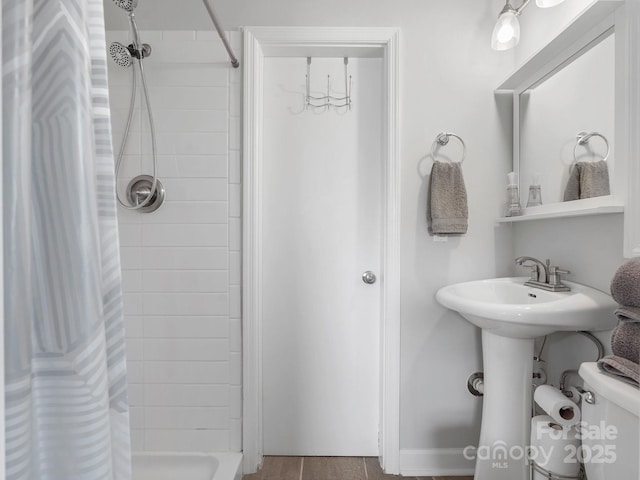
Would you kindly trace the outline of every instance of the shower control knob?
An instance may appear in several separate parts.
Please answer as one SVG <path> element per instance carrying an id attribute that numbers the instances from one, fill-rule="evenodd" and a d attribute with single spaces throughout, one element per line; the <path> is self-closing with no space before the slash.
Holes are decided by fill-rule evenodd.
<path id="1" fill-rule="evenodd" d="M 373 284 L 376 282 L 377 278 L 375 274 L 371 271 L 367 271 L 363 273 L 362 278 L 363 282 L 366 284 Z"/>

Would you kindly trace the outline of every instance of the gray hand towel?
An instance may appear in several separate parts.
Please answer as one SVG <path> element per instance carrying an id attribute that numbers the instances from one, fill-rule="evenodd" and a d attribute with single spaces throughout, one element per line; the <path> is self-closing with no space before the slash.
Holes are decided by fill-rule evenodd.
<path id="1" fill-rule="evenodd" d="M 466 234 L 468 226 L 468 214 L 467 195 L 464 180 L 460 163 L 454 163 L 434 161 L 430 177 L 430 190 L 428 195 L 427 218 L 430 233 L 435 235 Z"/>
<path id="2" fill-rule="evenodd" d="M 615 356 L 625 358 L 636 363 L 640 363 L 640 322 L 621 322 L 614 330 L 612 334 L 611 341 L 612 351 Z"/>
<path id="3" fill-rule="evenodd" d="M 570 168 L 570 172 L 564 194 L 564 201 L 569 201 L 578 200 L 580 197 L 580 170 L 578 164 L 574 163 Z"/>
<path id="4" fill-rule="evenodd" d="M 635 258 L 627 261 L 617 269 L 612 280 L 610 289 L 613 298 L 620 304 L 620 308 L 615 312 L 619 319 L 623 321 L 633 321 L 640 322 L 640 258 Z"/>
<path id="5" fill-rule="evenodd" d="M 580 199 L 609 195 L 610 193 L 610 188 L 608 166 L 605 160 L 594 162 L 584 162 L 580 169 Z"/>
<path id="6" fill-rule="evenodd" d="M 609 175 L 607 163 L 603 160 L 595 162 L 577 162 L 571 168 L 570 175 L 564 193 L 564 201 L 568 201 L 602 196 L 610 194 Z"/>
<path id="7" fill-rule="evenodd" d="M 621 357 L 615 356 L 608 356 L 598 361 L 598 366 L 600 370 L 609 375 L 637 387 L 640 386 L 640 365 L 637 363 Z"/>

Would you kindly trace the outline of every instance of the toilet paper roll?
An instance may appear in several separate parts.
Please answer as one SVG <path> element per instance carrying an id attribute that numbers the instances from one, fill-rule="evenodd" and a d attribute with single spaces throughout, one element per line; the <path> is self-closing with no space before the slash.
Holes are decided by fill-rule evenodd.
<path id="1" fill-rule="evenodd" d="M 577 459 L 576 451 L 580 446 L 580 438 L 576 426 L 564 427 L 555 422 L 553 418 L 547 415 L 541 415 L 532 418 L 531 427 L 531 460 L 537 465 L 554 474 L 570 477 L 578 477 L 580 470 L 580 464 Z M 549 478 L 534 470 L 533 480 Z"/>
<path id="2" fill-rule="evenodd" d="M 549 385 L 543 385 L 536 388 L 534 395 L 534 401 L 550 416 L 554 419 L 554 421 L 562 426 L 569 426 L 577 424 L 581 418 L 580 408 L 557 389 Z"/>

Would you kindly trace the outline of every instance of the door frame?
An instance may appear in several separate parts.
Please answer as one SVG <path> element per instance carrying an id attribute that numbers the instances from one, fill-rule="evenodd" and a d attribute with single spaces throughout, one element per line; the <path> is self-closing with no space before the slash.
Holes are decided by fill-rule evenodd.
<path id="1" fill-rule="evenodd" d="M 263 452 L 262 357 L 262 210 L 263 128 L 264 57 L 298 57 L 313 56 L 336 57 L 379 57 L 383 59 L 384 76 L 383 123 L 383 183 L 381 284 L 379 457 L 386 474 L 400 474 L 399 410 L 400 400 L 400 166 L 399 131 L 399 30 L 395 28 L 288 27 L 244 27 L 243 69 L 243 245 L 242 249 L 243 269 L 242 317 L 243 327 L 243 461 L 244 473 L 253 473 L 262 462 Z"/>
<path id="2" fill-rule="evenodd" d="M 5 454 L 5 384 L 4 380 L 0 384 L 0 411 L 3 412 L 0 416 L 0 446 L 0 471 L 5 473 Z M 4 348 L 4 274 L 0 278 L 0 372 L 5 379 Z M 3 182 L 0 180 L 0 271 L 4 272 L 3 265 L 3 252 L 4 226 Z M 0 172 L 3 172 L 3 130 L 2 117 L 0 117 Z M 0 34 L 0 77 L 3 73 L 2 48 L 2 37 Z M 2 96 L 0 93 L 0 109 L 3 109 L 3 103 Z M 2 10 L 0 7 L 0 25 L 2 25 Z"/>

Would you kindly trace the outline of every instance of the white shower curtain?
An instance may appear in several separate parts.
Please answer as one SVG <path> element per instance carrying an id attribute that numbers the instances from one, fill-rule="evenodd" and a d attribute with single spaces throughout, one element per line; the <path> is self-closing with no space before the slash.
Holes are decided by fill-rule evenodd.
<path id="1" fill-rule="evenodd" d="M 130 479 L 129 421 L 126 390 L 125 348 L 110 125 L 102 0 L 2 0 L 3 187 L 5 360 L 6 479 L 15 480 Z"/>

